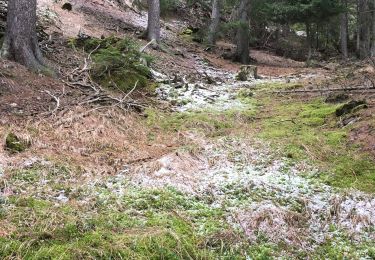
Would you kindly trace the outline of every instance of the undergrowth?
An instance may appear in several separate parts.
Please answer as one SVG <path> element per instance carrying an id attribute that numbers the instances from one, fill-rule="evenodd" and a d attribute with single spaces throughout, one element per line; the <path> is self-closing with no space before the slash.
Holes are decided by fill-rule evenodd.
<path id="1" fill-rule="evenodd" d="M 361 151 L 359 147 L 350 143 L 348 137 L 352 126 L 342 127 L 338 126 L 339 118 L 335 116 L 335 111 L 343 104 L 331 104 L 325 103 L 321 98 L 309 100 L 270 98 L 261 94 L 259 97 L 268 110 L 260 115 L 263 119 L 256 123 L 259 128 L 257 136 L 270 142 L 285 151 L 285 156 L 295 160 L 309 160 L 315 165 L 320 166 L 321 170 L 320 178 L 328 184 L 339 187 L 346 188 L 354 188 L 368 192 L 375 192 L 375 163 L 368 154 Z M 271 89 L 281 89 L 284 87 L 278 83 L 271 86 L 263 86 L 260 90 Z M 286 88 L 290 87 L 289 83 Z"/>
<path id="2" fill-rule="evenodd" d="M 355 245 L 345 237 L 334 237 L 323 244 L 313 253 L 271 242 L 259 232 L 257 240 L 250 243 L 241 229 L 228 222 L 228 212 L 225 205 L 218 207 L 211 204 L 209 196 L 199 196 L 187 195 L 172 188 L 154 189 L 141 188 L 130 185 L 125 180 L 110 176 L 107 180 L 90 185 L 72 187 L 67 194 L 70 200 L 66 203 L 60 203 L 48 194 L 18 193 L 0 201 L 0 259 L 7 259 L 250 259 L 270 259 L 279 257 L 287 251 L 294 255 L 299 254 L 301 258 L 311 257 L 322 258 L 326 256 L 357 256 L 356 249 L 373 254 L 373 245 L 362 243 Z M 25 171 L 16 171 L 7 178 L 9 184 L 16 185 L 21 180 L 28 185 L 37 185 L 40 181 L 53 180 L 50 176 L 75 174 L 70 170 L 58 165 L 53 167 L 37 165 Z M 66 190 L 66 180 L 60 179 L 59 183 Z M 51 171 L 56 167 L 55 173 Z M 21 176 L 31 176 L 26 178 Z"/>
<path id="3" fill-rule="evenodd" d="M 229 135 L 233 130 L 238 128 L 242 124 L 251 121 L 256 113 L 254 109 L 249 108 L 242 111 L 236 109 L 223 112 L 213 111 L 208 110 L 185 112 L 177 112 L 167 113 L 153 109 L 146 110 L 145 114 L 147 118 L 147 125 L 160 128 L 166 131 L 174 131 L 176 132 L 184 130 L 194 130 L 199 131 L 210 137 Z"/>
<path id="4" fill-rule="evenodd" d="M 0 258 L 5 259 L 155 259 L 214 259 L 221 256 L 240 260 L 247 250 L 237 232 L 231 229 L 225 221 L 223 211 L 219 209 L 212 209 L 205 204 L 194 198 L 186 196 L 172 189 L 152 190 L 129 189 L 123 196 L 115 197 L 106 187 L 98 187 L 98 196 L 90 198 L 87 204 L 75 203 L 60 205 L 47 200 L 35 199 L 31 197 L 13 196 L 6 202 L 7 210 L 1 217 L 1 231 L 8 230 L 9 234 L 0 236 Z M 227 239 L 230 235 L 234 239 Z"/>
<path id="5" fill-rule="evenodd" d="M 82 48 L 88 53 L 91 53 L 93 64 L 90 73 L 92 77 L 96 82 L 105 87 L 126 92 L 132 89 L 137 83 L 137 87 L 146 87 L 150 76 L 150 70 L 148 66 L 153 59 L 149 56 L 140 52 L 138 44 L 133 40 L 129 38 L 125 38 L 123 39 L 112 36 L 104 39 L 91 38 L 85 39 L 76 39 L 71 41 L 71 45 L 75 47 Z"/>

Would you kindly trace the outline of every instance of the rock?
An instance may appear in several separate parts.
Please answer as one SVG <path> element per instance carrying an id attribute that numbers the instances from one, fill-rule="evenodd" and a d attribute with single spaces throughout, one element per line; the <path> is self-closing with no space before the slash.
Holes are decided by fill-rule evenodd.
<path id="1" fill-rule="evenodd" d="M 19 153 L 24 151 L 31 146 L 31 143 L 29 141 L 23 140 L 13 133 L 9 133 L 6 138 L 5 149 L 12 153 Z"/>
<path id="2" fill-rule="evenodd" d="M 240 67 L 240 71 L 239 72 L 236 76 L 236 79 L 240 81 L 246 81 L 250 79 L 256 79 L 258 78 L 257 71 L 257 66 L 249 65 L 244 65 Z"/>
<path id="3" fill-rule="evenodd" d="M 346 118 L 345 118 L 340 122 L 339 126 L 344 127 L 346 126 L 354 123 L 360 119 L 358 116 L 350 116 Z"/>
<path id="4" fill-rule="evenodd" d="M 349 95 L 345 93 L 330 93 L 325 100 L 326 103 L 341 103 L 349 99 Z"/>
<path id="5" fill-rule="evenodd" d="M 64 3 L 62 7 L 63 10 L 72 11 L 72 7 L 73 8 L 71 3 Z"/>
<path id="6" fill-rule="evenodd" d="M 55 197 L 56 200 L 63 203 L 67 203 L 69 200 L 68 196 L 67 198 L 66 195 L 64 193 L 60 193 L 57 197 Z"/>
<path id="7" fill-rule="evenodd" d="M 362 100 L 358 101 L 353 100 L 349 102 L 336 109 L 336 116 L 342 116 L 351 113 L 360 109 L 367 108 L 367 102 Z"/>

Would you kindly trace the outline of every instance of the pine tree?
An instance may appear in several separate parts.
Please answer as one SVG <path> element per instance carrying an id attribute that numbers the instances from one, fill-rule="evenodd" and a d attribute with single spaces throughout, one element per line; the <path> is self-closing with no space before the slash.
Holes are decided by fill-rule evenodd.
<path id="1" fill-rule="evenodd" d="M 49 71 L 45 64 L 40 50 L 38 44 L 36 26 L 37 19 L 36 14 L 36 0 L 9 0 L 8 5 L 7 24 L 6 33 L 1 52 L 2 57 L 18 62 L 26 66 L 32 70 L 46 73 Z"/>
<path id="2" fill-rule="evenodd" d="M 207 38 L 207 43 L 211 45 L 215 45 L 220 23 L 220 17 L 221 1 L 223 0 L 212 0 L 212 7 L 211 20 L 209 28 L 209 30 Z"/>
<path id="3" fill-rule="evenodd" d="M 148 0 L 148 20 L 147 35 L 147 39 L 151 41 L 151 40 L 155 40 L 157 42 L 161 41 L 160 40 L 160 0 Z"/>

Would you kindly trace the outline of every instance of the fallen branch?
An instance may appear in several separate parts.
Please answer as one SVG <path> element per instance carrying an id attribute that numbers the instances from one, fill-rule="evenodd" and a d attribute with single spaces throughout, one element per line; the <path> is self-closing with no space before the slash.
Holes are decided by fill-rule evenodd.
<path id="1" fill-rule="evenodd" d="M 51 91 L 46 90 L 45 91 L 41 91 L 45 93 L 46 93 L 55 100 L 56 104 L 55 108 L 51 111 L 48 113 L 55 114 L 55 112 L 59 109 L 60 105 L 60 98 L 55 96 L 54 95 L 49 92 Z"/>
<path id="2" fill-rule="evenodd" d="M 372 93 L 375 90 L 372 88 L 358 87 L 356 88 L 339 88 L 315 89 L 303 89 L 279 91 L 274 91 L 271 93 L 280 94 L 286 94 L 301 93 L 305 93 L 324 92 L 328 92 L 347 91 L 362 91 L 367 90 Z"/>
<path id="3" fill-rule="evenodd" d="M 134 109 L 137 111 L 142 111 L 147 107 L 129 98 L 136 88 L 139 82 L 137 81 L 132 89 L 127 93 L 123 92 L 124 94 L 123 98 L 118 98 L 111 95 L 108 91 L 104 90 L 101 86 L 92 79 L 90 74 L 91 66 L 91 55 L 101 46 L 99 45 L 88 54 L 87 58 L 84 59 L 84 63 L 82 68 L 76 68 L 72 70 L 63 82 L 68 86 L 80 90 L 88 96 L 87 99 L 78 103 L 79 105 L 94 104 L 100 104 L 101 107 L 117 107 L 127 112 L 130 109 Z M 122 90 L 116 86 L 121 92 Z M 152 42 L 148 43 L 151 44 Z"/>
<path id="4" fill-rule="evenodd" d="M 140 53 L 144 52 L 146 49 L 148 47 L 155 42 L 155 39 L 153 39 L 143 47 L 140 49 Z"/>

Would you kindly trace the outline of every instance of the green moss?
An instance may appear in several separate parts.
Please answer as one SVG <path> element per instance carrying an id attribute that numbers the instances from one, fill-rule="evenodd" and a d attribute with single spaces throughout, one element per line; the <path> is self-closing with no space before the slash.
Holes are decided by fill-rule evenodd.
<path id="1" fill-rule="evenodd" d="M 244 248 L 230 243 L 224 240 L 220 243 L 215 243 L 212 239 L 222 232 L 232 230 L 226 223 L 224 213 L 219 209 L 213 209 L 204 203 L 192 197 L 187 196 L 172 189 L 154 190 L 146 190 L 130 189 L 114 204 L 111 198 L 111 193 L 105 194 L 106 200 L 93 210 L 75 205 L 56 206 L 46 201 L 27 198 L 13 200 L 7 218 L 13 220 L 15 228 L 10 236 L 0 238 L 0 258 L 45 259 L 188 259 L 214 259 L 224 255 L 232 259 L 239 259 L 244 252 Z"/>
<path id="2" fill-rule="evenodd" d="M 247 88 L 243 88 L 239 90 L 237 94 L 237 97 L 240 99 L 249 98 L 253 97 L 254 94 L 252 90 Z"/>
<path id="3" fill-rule="evenodd" d="M 286 90 L 291 90 L 301 88 L 303 88 L 303 85 L 300 83 L 287 83 L 277 82 L 273 82 L 271 83 L 262 83 L 255 86 L 255 90 L 256 89 L 259 91 L 269 91 Z"/>
<path id="4" fill-rule="evenodd" d="M 28 148 L 30 147 L 31 143 L 27 141 L 23 140 L 21 140 L 18 136 L 13 133 L 9 133 L 6 138 L 5 149 L 11 152 L 12 153 L 19 153 L 24 151 Z"/>
<path id="5" fill-rule="evenodd" d="M 147 124 L 150 126 L 159 127 L 166 131 L 175 131 L 191 129 L 200 130 L 211 136 L 223 135 L 228 130 L 233 128 L 234 120 L 228 120 L 228 115 L 227 115 L 212 111 L 182 112 L 168 113 L 164 113 L 158 110 L 148 109 L 145 113 L 147 120 Z"/>
<path id="6" fill-rule="evenodd" d="M 371 243 L 366 242 L 364 243 L 353 243 L 350 238 L 346 236 L 339 231 L 334 237 L 326 241 L 326 242 L 316 249 L 315 253 L 316 259 L 335 259 L 339 260 L 344 259 L 362 259 L 362 258 L 366 259 L 370 256 L 371 260 L 371 251 L 374 250 L 375 246 L 373 242 Z"/>
<path id="7" fill-rule="evenodd" d="M 87 52 L 92 53 L 93 66 L 90 72 L 91 76 L 96 82 L 105 87 L 126 92 L 132 89 L 136 83 L 138 88 L 146 87 L 148 84 L 150 75 L 150 71 L 147 65 L 153 61 L 151 57 L 140 52 L 138 44 L 130 38 L 125 38 L 123 39 L 112 36 L 104 39 L 91 38 L 75 40 L 73 45 L 77 47 L 82 48 Z"/>
<path id="8" fill-rule="evenodd" d="M 312 161 L 312 163 L 320 167 L 324 173 L 320 175 L 325 182 L 331 185 L 343 188 L 356 188 L 363 191 L 370 192 L 374 192 L 375 188 L 375 177 L 373 173 L 375 170 L 375 162 L 363 152 L 356 147 L 350 144 L 347 138 L 350 128 L 338 128 L 335 115 L 335 111 L 340 105 L 324 103 L 321 99 L 317 99 L 306 102 L 292 101 L 284 102 L 273 102 L 272 107 L 271 116 L 261 121 L 258 136 L 271 142 L 277 147 L 282 147 L 285 156 L 295 160 L 302 160 L 307 159 Z"/>

